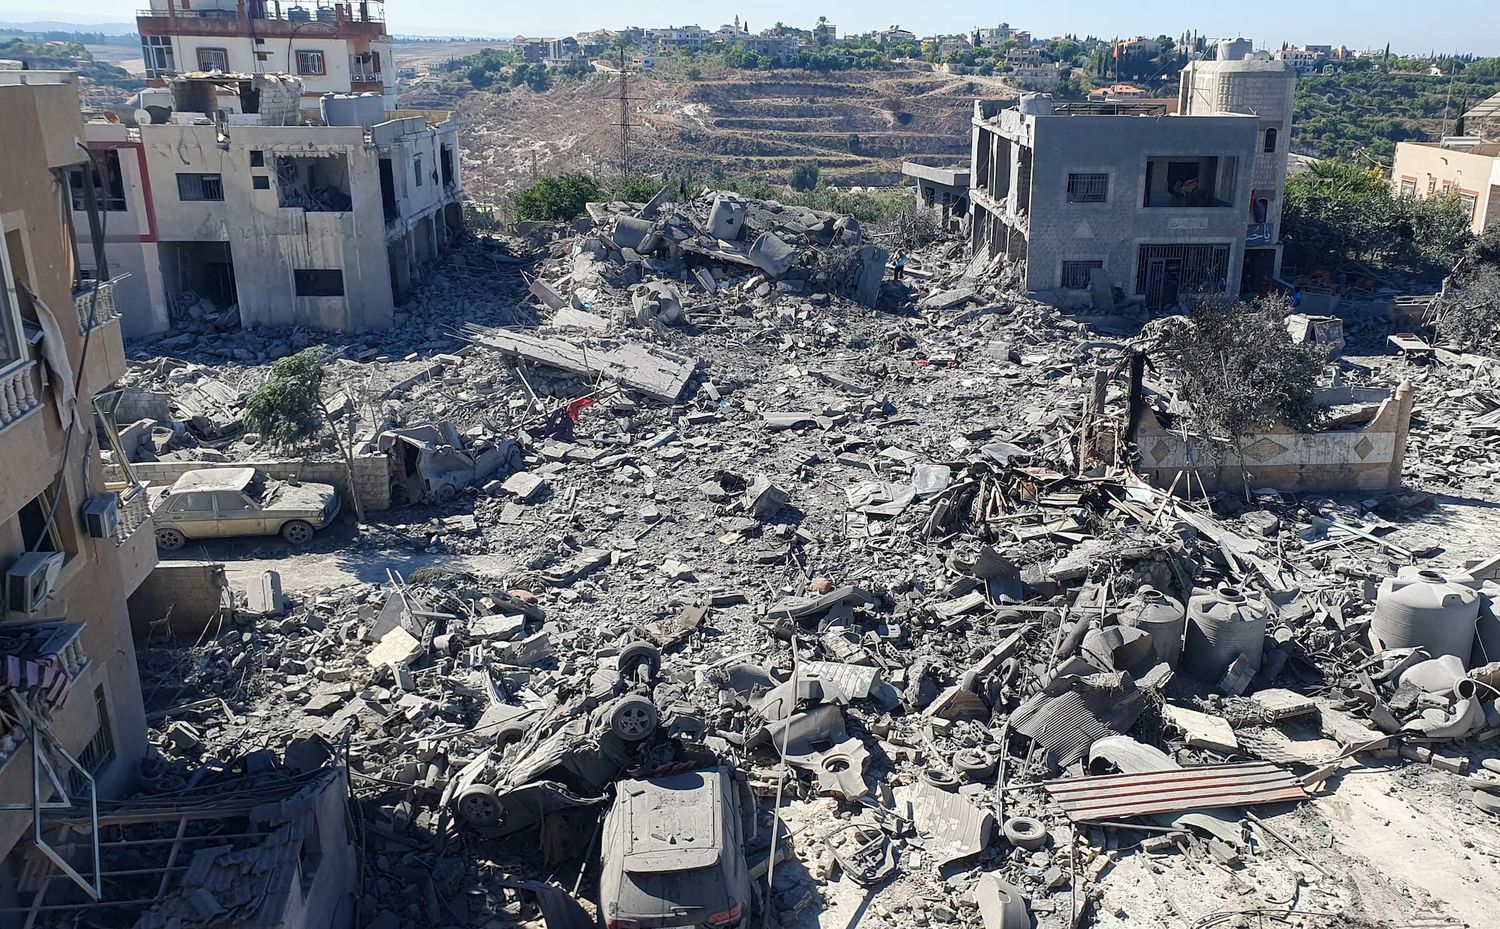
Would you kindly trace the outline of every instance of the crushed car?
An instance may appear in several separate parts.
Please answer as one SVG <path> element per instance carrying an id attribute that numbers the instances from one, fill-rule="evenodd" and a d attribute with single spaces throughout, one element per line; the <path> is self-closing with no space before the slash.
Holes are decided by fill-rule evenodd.
<path id="1" fill-rule="evenodd" d="M 480 442 L 471 447 L 451 422 L 384 431 L 376 439 L 377 449 L 388 457 L 390 468 L 390 499 L 393 506 L 413 504 L 444 504 L 456 499 L 465 487 L 492 477 L 508 476 L 522 467 L 522 449 L 515 439 Z"/>
<path id="2" fill-rule="evenodd" d="M 665 736 L 661 710 L 653 700 L 654 684 L 660 669 L 660 652 L 648 643 L 634 643 L 621 651 L 614 672 L 604 668 L 591 682 L 588 692 L 543 711 L 509 720 L 497 732 L 494 745 L 465 766 L 446 788 L 442 803 L 464 826 L 500 837 L 537 826 L 548 814 L 604 803 L 614 782 L 629 771 L 660 772 L 712 761 L 713 755 L 691 751 Z"/>
<path id="3" fill-rule="evenodd" d="M 640 780 L 620 781 L 616 799 L 606 816 L 601 834 L 600 913 L 607 929 L 673 929 L 677 927 L 737 929 L 759 908 L 744 847 L 755 831 L 755 806 L 747 782 L 739 772 L 723 766 Z"/>

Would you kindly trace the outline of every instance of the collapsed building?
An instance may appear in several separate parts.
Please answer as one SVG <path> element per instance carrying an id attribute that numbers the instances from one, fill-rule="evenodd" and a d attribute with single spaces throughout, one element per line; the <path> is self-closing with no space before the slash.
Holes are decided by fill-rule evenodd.
<path id="1" fill-rule="evenodd" d="M 457 118 L 450 112 L 386 110 L 378 94 L 324 96 L 317 125 L 308 125 L 298 109 L 302 80 L 287 75 L 196 73 L 172 77 L 173 108 L 153 113 L 142 110 L 134 127 L 117 122 L 89 122 L 85 138 L 95 162 L 94 182 L 86 186 L 82 170 L 71 177 L 74 236 L 88 235 L 88 200 L 99 204 L 106 268 L 96 268 L 93 254 L 80 248 L 86 272 L 101 280 L 128 273 L 114 290 L 125 333 L 134 335 L 166 331 L 187 318 L 229 315 L 246 327 L 303 325 L 325 330 L 349 331 L 390 327 L 395 307 L 452 247 L 462 227 Z M 233 87 L 239 111 L 221 110 L 217 94 Z"/>
<path id="2" fill-rule="evenodd" d="M 1116 290 L 1151 311 L 1166 310 L 1190 295 L 1268 291 L 1280 268 L 1280 232 L 1296 75 L 1286 64 L 1253 56 L 1246 49 L 1226 41 L 1219 60 L 1193 63 L 1183 71 L 1178 115 L 1168 115 L 1166 104 L 1150 101 L 1062 102 L 1045 95 L 1026 95 L 1013 107 L 998 101 L 976 101 L 973 125 L 971 244 L 976 253 L 1005 259 L 1024 289 L 1054 301 L 1067 300 L 1067 292 L 1091 292 L 1095 306 L 1114 307 Z"/>

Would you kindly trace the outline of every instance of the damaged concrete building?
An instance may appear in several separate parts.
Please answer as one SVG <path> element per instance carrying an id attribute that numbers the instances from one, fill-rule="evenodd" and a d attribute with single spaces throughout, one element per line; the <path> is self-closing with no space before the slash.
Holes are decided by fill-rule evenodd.
<path id="1" fill-rule="evenodd" d="M 295 105 L 301 82 L 283 75 L 193 75 L 172 79 L 175 109 L 159 121 L 134 127 L 108 122 L 88 123 L 85 138 L 99 168 L 94 196 L 102 206 L 108 263 L 132 275 L 120 288 L 118 304 L 127 335 L 164 331 L 173 325 L 173 313 L 199 317 L 237 307 L 243 326 L 306 326 L 343 331 L 387 328 L 397 302 L 451 244 L 462 223 L 457 120 L 449 111 L 385 111 L 379 96 L 325 96 L 318 125 L 306 124 Z M 225 115 L 216 109 L 217 91 L 228 84 L 246 101 L 246 112 Z M 74 178 L 74 230 L 86 231 L 86 199 L 79 172 Z"/>
<path id="2" fill-rule="evenodd" d="M 1195 64 L 1183 73 L 1179 115 L 1168 115 L 1168 105 L 1153 101 L 1071 103 L 1031 94 L 1012 107 L 995 101 L 977 101 L 973 125 L 972 167 L 974 215 L 970 240 L 975 252 L 1006 258 L 1028 292 L 1060 302 L 1067 291 L 1092 291 L 1095 305 L 1114 306 L 1114 289 L 1154 311 L 1173 307 L 1183 295 L 1263 290 L 1279 270 L 1279 216 L 1285 180 L 1295 73 L 1278 62 L 1250 58 L 1241 57 Z"/>
<path id="3" fill-rule="evenodd" d="M 157 556 L 144 487 L 130 480 L 106 485 L 93 406 L 95 398 L 126 372 L 120 327 L 110 308 L 109 285 L 81 282 L 64 223 L 68 172 L 84 161 L 78 78 L 74 72 L 4 71 L 0 73 L 0 118 L 10 131 L 0 173 L 0 449 L 6 476 L 0 486 L 0 562 L 4 567 L 4 622 L 0 626 L 0 925 L 21 925 L 5 909 L 14 905 L 21 875 L 67 859 L 34 841 L 66 807 L 86 815 L 91 801 L 128 790 L 146 747 L 144 710 L 125 600 L 155 567 Z"/>

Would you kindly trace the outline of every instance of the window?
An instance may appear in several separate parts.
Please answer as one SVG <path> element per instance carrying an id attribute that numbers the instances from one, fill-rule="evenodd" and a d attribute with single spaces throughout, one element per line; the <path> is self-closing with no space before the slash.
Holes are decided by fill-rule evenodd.
<path id="1" fill-rule="evenodd" d="M 1278 131 L 1275 127 L 1266 129 L 1263 152 L 1268 153 L 1274 153 L 1277 149 L 1277 141 Z"/>
<path id="2" fill-rule="evenodd" d="M 1400 183 L 1400 195 L 1405 198 L 1415 198 L 1417 189 L 1417 182 L 1415 178 L 1403 177 Z"/>
<path id="3" fill-rule="evenodd" d="M 201 47 L 196 50 L 199 71 L 218 71 L 227 73 L 229 69 L 227 49 L 223 48 L 213 48 Z"/>
<path id="4" fill-rule="evenodd" d="M 1092 277 L 1091 272 L 1096 269 L 1103 269 L 1103 260 L 1076 260 L 1062 262 L 1061 287 L 1065 289 L 1085 290 L 1090 288 Z"/>
<path id="5" fill-rule="evenodd" d="M 422 153 L 419 152 L 414 154 L 413 162 L 415 177 L 415 185 L 419 187 L 423 185 L 423 176 Z"/>
<path id="6" fill-rule="evenodd" d="M 262 62 L 268 61 L 270 57 L 270 53 L 266 52 L 256 52 L 255 57 L 257 61 Z"/>
<path id="7" fill-rule="evenodd" d="M 1473 219 L 1477 205 L 1477 199 L 1476 195 L 1460 192 L 1458 198 L 1465 215 L 1471 220 Z"/>
<path id="8" fill-rule="evenodd" d="M 270 190 L 270 178 L 267 176 L 254 176 L 252 179 L 252 188 L 258 190 Z"/>
<path id="9" fill-rule="evenodd" d="M 18 512 L 17 517 L 22 536 L 22 543 L 26 549 L 44 552 L 57 552 L 63 550 L 57 524 L 57 518 L 62 513 L 53 514 L 53 518 L 49 520 L 49 515 L 52 510 L 52 500 L 49 491 L 24 505 Z"/>
<path id="10" fill-rule="evenodd" d="M 296 297 L 324 297 L 344 295 L 344 284 L 342 271 L 337 269 L 301 269 L 293 271 Z"/>
<path id="11" fill-rule="evenodd" d="M 224 201 L 221 176 L 217 174 L 179 173 L 176 177 L 180 201 Z"/>
<path id="12" fill-rule="evenodd" d="M 1109 175 L 1104 173 L 1069 173 L 1067 183 L 1067 202 L 1072 203 L 1102 203 L 1107 200 L 1109 180 Z"/>
<path id="13" fill-rule="evenodd" d="M 218 513 L 229 513 L 245 511 L 251 509 L 251 505 L 244 495 L 238 492 L 224 492 L 215 492 L 214 496 Z"/>
<path id="14" fill-rule="evenodd" d="M 250 150 L 249 155 L 249 162 L 251 167 L 256 168 L 265 167 L 265 158 L 263 150 Z"/>
<path id="15" fill-rule="evenodd" d="M 1429 175 L 1428 179 L 1427 192 L 1428 196 L 1432 196 L 1436 191 L 1437 179 L 1433 176 Z"/>
<path id="16" fill-rule="evenodd" d="M 311 50 L 297 50 L 296 57 L 297 74 L 317 76 L 326 75 L 326 69 L 323 51 Z"/>
<path id="17" fill-rule="evenodd" d="M 213 509 L 213 503 L 211 495 L 206 493 L 188 493 L 172 498 L 168 512 L 179 513 L 211 513 Z"/>
<path id="18" fill-rule="evenodd" d="M 161 77 L 176 72 L 174 53 L 170 36 L 141 36 L 142 50 L 147 76 L 151 78 Z"/>
<path id="19" fill-rule="evenodd" d="M 378 53 L 364 53 L 350 56 L 351 72 L 351 80 L 357 82 L 372 82 L 381 80 Z"/>
<path id="20" fill-rule="evenodd" d="M 1445 196 L 1450 193 L 1452 189 L 1452 185 L 1450 181 L 1442 181 L 1442 192 Z"/>
<path id="21" fill-rule="evenodd" d="M 126 211 L 125 195 L 118 150 L 92 152 L 93 173 L 84 165 L 69 169 L 70 197 L 73 211 L 83 211 L 87 209 L 85 182 L 87 176 L 92 173 L 95 199 L 100 209 L 115 212 Z"/>

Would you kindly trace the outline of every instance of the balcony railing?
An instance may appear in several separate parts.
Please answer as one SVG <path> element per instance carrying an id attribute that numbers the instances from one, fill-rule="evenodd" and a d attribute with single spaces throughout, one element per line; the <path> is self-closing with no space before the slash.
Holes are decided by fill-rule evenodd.
<path id="1" fill-rule="evenodd" d="M 279 21 L 292 23 L 319 22 L 330 25 L 339 22 L 385 24 L 383 4 L 375 0 L 346 4 L 324 5 L 304 5 L 291 0 L 281 4 L 271 0 L 264 2 L 250 1 L 245 4 L 246 17 L 253 21 Z M 136 18 L 161 18 L 196 19 L 238 21 L 239 11 L 237 7 L 227 8 L 185 9 L 180 1 L 170 9 L 137 9 Z"/>
<path id="2" fill-rule="evenodd" d="M 36 363 L 33 359 L 11 366 L 0 375 L 0 431 L 38 408 L 41 404 L 38 388 L 34 375 Z"/>
<path id="3" fill-rule="evenodd" d="M 145 485 L 137 483 L 114 488 L 118 499 L 118 525 L 115 535 L 116 543 L 123 544 L 151 520 L 148 490 Z"/>
<path id="4" fill-rule="evenodd" d="M 129 275 L 120 275 L 105 281 L 86 282 L 75 288 L 73 292 L 80 332 L 84 333 L 121 317 L 115 302 L 115 285 Z"/>

